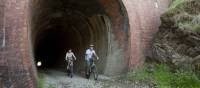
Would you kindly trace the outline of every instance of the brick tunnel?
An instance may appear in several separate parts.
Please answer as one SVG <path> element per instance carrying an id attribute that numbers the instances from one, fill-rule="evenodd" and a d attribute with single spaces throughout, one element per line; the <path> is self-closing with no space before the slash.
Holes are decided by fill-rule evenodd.
<path id="1" fill-rule="evenodd" d="M 48 69 L 57 69 L 65 71 L 66 67 L 65 55 L 68 49 L 72 49 L 78 59 L 75 63 L 74 68 L 77 73 L 80 73 L 80 71 L 84 71 L 84 64 L 85 66 L 84 58 L 86 49 L 88 48 L 90 44 L 95 44 L 95 49 L 97 53 L 101 60 L 100 59 L 97 63 L 99 73 L 111 74 L 111 75 L 115 74 L 119 74 L 126 71 L 128 68 L 128 57 L 126 57 L 125 53 L 129 46 L 129 41 L 128 34 L 129 36 L 128 21 L 127 14 L 122 3 L 117 1 L 112 0 L 108 1 L 88 0 L 84 1 L 78 0 L 56 0 L 58 1 L 52 0 L 42 0 L 35 3 L 31 12 L 32 16 L 31 25 L 31 32 L 30 30 L 33 51 L 33 55 L 35 62 L 42 61 L 42 67 L 39 68 Z M 122 36 L 115 37 L 120 34 Z M 114 12 L 118 14 L 111 14 Z M 105 9 L 105 4 L 107 6 Z M 123 42 L 118 42 L 118 40 Z"/>
<path id="2" fill-rule="evenodd" d="M 95 45 L 95 49 L 101 60 L 97 62 L 97 66 L 102 74 L 112 75 L 116 75 L 124 73 L 131 69 L 135 69 L 141 66 L 147 56 L 151 56 L 151 47 L 150 49 L 151 42 L 157 30 L 160 23 L 159 17 L 166 9 L 172 0 L 148 0 L 146 1 L 140 0 L 72 0 L 0 0 L 0 72 L 0 88 L 37 88 L 37 69 L 34 63 L 42 59 L 42 69 L 61 69 L 65 68 L 66 64 L 64 61 L 66 51 L 71 48 L 77 57 L 78 59 L 75 63 L 77 73 L 83 70 L 84 53 L 89 44 L 93 43 Z"/>

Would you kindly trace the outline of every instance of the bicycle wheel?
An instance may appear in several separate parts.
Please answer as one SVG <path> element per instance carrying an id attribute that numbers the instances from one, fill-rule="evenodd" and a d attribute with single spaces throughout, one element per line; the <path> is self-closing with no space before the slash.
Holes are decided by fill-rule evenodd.
<path id="1" fill-rule="evenodd" d="M 73 75 L 73 66 L 70 66 L 70 76 L 72 79 Z"/>
<path id="2" fill-rule="evenodd" d="M 98 78 L 98 72 L 96 66 L 93 66 L 92 70 L 94 77 L 95 80 L 99 79 Z"/>
<path id="3" fill-rule="evenodd" d="M 88 67 L 86 67 L 85 70 L 85 75 L 88 80 L 90 77 L 90 72 Z"/>

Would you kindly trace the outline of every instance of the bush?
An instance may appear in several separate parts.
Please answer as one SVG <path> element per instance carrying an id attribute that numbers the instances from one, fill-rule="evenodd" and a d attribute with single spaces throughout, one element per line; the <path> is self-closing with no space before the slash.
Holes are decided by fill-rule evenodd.
<path id="1" fill-rule="evenodd" d="M 177 24 L 179 26 L 184 26 L 188 27 L 186 28 L 187 30 L 189 26 L 189 29 L 192 29 L 196 31 L 199 31 L 200 17 L 199 12 L 200 14 L 200 5 L 199 3 L 200 1 L 194 0 L 174 0 L 173 2 L 168 9 L 162 16 L 162 20 L 164 16 L 165 20 L 166 18 L 171 21 L 176 25 Z M 182 25 L 179 25 L 180 24 Z"/>

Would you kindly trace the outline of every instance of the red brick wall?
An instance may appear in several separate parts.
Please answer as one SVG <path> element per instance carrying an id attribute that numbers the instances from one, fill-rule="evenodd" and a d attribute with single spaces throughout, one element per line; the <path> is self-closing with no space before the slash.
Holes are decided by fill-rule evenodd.
<path id="1" fill-rule="evenodd" d="M 28 0 L 0 0 L 2 2 L 4 2 L 3 7 L 0 7 L 5 9 L 1 10 L 1 15 L 4 16 L 0 19 L 1 24 L 0 28 L 1 32 L 1 35 L 6 35 L 1 37 L 0 41 L 4 41 L 5 38 L 5 45 L 4 47 L 3 42 L 0 42 L 0 69 L 0 87 L 7 88 L 36 88 L 36 76 L 35 71 L 32 60 L 30 57 L 29 48 L 28 29 L 27 25 L 28 21 L 27 17 L 28 7 Z"/>
<path id="2" fill-rule="evenodd" d="M 36 72 L 33 60 L 30 55 L 30 51 L 28 35 L 28 17 L 27 19 L 28 13 L 28 0 L 0 0 L 0 40 L 0 84 L 0 88 L 4 86 L 7 88 L 13 87 L 16 88 L 36 88 Z M 124 50 L 127 59 L 130 55 L 129 65 L 131 68 L 136 67 L 142 64 L 146 55 L 151 55 L 150 48 L 151 41 L 155 32 L 156 32 L 159 25 L 160 24 L 159 19 L 161 13 L 166 10 L 171 0 L 145 0 L 147 1 L 141 0 L 122 0 L 126 8 L 128 14 L 130 29 L 126 23 L 126 14 L 122 13 L 118 13 L 122 10 L 119 2 L 115 2 L 118 0 L 98 0 L 106 9 L 106 11 L 111 20 L 113 29 L 112 31 L 115 35 L 116 39 L 118 42 L 120 47 Z M 158 1 L 158 8 L 155 7 L 155 1 Z M 5 46 L 3 46 L 4 39 L 5 38 Z M 5 34 L 6 37 L 2 36 Z M 129 51 L 129 46 L 130 48 L 130 54 Z M 129 45 L 129 41 L 131 41 L 130 43 Z M 5 26 L 4 24 L 5 21 Z M 129 32 L 131 33 L 126 33 Z"/>
<path id="3" fill-rule="evenodd" d="M 118 13 L 123 10 L 119 3 L 121 2 L 116 2 L 116 0 L 100 0 L 100 2 L 105 8 L 112 22 L 113 30 L 112 30 L 120 46 L 124 51 L 126 56 L 128 56 L 123 59 L 130 58 L 129 63 L 129 67 L 132 68 L 138 68 L 136 67 L 142 65 L 144 58 L 148 56 L 151 57 L 151 49 L 150 49 L 152 38 L 153 40 L 154 35 L 157 31 L 160 24 L 160 16 L 168 7 L 171 2 L 171 0 L 145 0 L 147 1 L 139 0 L 122 0 L 127 12 L 129 25 L 126 25 L 126 23 L 124 19 L 126 19 L 126 13 L 120 12 L 122 13 Z M 130 26 L 126 28 L 124 26 Z M 127 38 L 127 34 L 128 34 L 129 38 Z M 126 33 L 126 32 L 130 32 L 130 33 Z"/>
<path id="4" fill-rule="evenodd" d="M 151 51 L 150 47 L 153 36 L 156 32 L 158 29 L 160 23 L 159 19 L 162 12 L 163 13 L 165 11 L 169 4 L 170 4 L 171 0 L 132 0 L 121 0 L 123 1 L 128 13 L 130 28 L 131 37 L 130 35 L 131 43 L 131 51 L 129 65 L 131 68 L 134 67 L 140 66 L 143 62 L 145 57 L 147 56 L 151 56 Z M 156 7 L 155 2 L 157 2 L 158 8 Z"/>
<path id="5" fill-rule="evenodd" d="M 99 0 L 99 2 L 101 5 L 105 10 L 106 16 L 108 16 L 111 23 L 111 36 L 112 34 L 114 35 L 110 38 L 110 42 L 111 41 L 109 45 L 111 46 L 109 54 L 107 58 L 106 64 L 105 67 L 104 73 L 110 75 L 115 75 L 126 72 L 128 69 L 128 61 L 130 57 L 129 56 L 129 29 L 128 18 L 124 9 L 125 9 L 121 1 L 117 0 Z"/>

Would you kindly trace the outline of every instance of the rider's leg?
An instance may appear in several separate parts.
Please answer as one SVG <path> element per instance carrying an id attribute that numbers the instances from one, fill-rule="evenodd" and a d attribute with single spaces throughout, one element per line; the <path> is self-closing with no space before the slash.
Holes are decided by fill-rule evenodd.
<path id="1" fill-rule="evenodd" d="M 91 72 L 91 67 L 93 63 L 93 59 L 91 57 L 89 60 L 90 64 L 89 65 L 89 69 Z"/>
<path id="2" fill-rule="evenodd" d="M 89 73 L 90 68 L 89 70 L 90 66 L 90 59 L 87 59 L 86 62 L 87 67 L 86 65 L 86 72 L 87 70 L 86 74 L 90 74 Z"/>
<path id="3" fill-rule="evenodd" d="M 69 69 L 69 68 L 70 63 L 68 59 L 67 64 L 67 69 Z"/>
<path id="4" fill-rule="evenodd" d="M 73 70 L 73 64 L 71 67 L 71 77 L 74 75 Z"/>
<path id="5" fill-rule="evenodd" d="M 73 76 L 73 61 L 71 59 L 71 73 Z"/>

